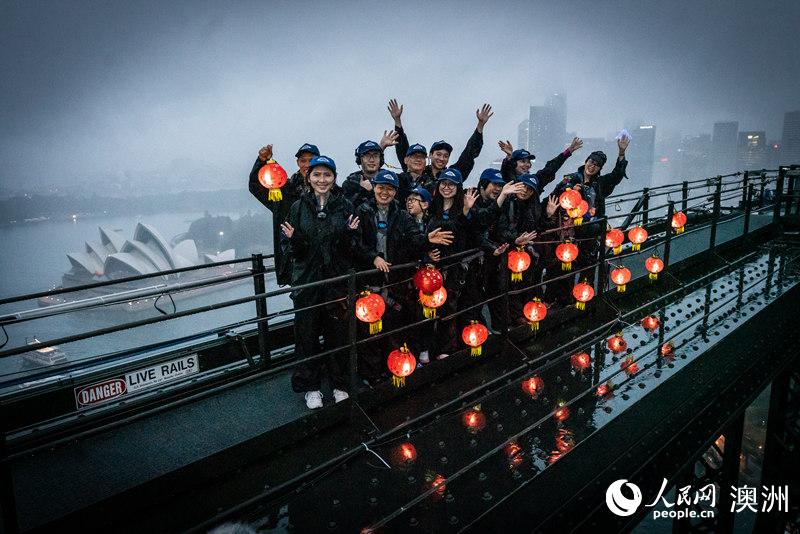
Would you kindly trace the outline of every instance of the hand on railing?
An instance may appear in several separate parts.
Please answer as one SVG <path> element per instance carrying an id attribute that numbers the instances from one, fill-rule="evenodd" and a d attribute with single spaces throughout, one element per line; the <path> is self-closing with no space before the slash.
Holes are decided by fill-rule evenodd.
<path id="1" fill-rule="evenodd" d="M 441 259 L 441 254 L 439 250 L 440 249 L 434 249 L 428 252 L 428 257 L 434 262 L 439 262 Z"/>
<path id="2" fill-rule="evenodd" d="M 385 259 L 380 256 L 376 256 L 372 264 L 381 272 L 388 273 L 390 269 L 391 263 L 387 262 Z"/>

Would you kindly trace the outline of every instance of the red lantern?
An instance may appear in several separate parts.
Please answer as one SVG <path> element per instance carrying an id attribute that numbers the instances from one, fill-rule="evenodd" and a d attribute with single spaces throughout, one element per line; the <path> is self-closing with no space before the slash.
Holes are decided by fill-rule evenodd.
<path id="1" fill-rule="evenodd" d="M 617 286 L 617 292 L 626 292 L 626 284 L 631 280 L 631 274 L 630 270 L 623 266 L 619 266 L 611 271 L 611 279 Z"/>
<path id="2" fill-rule="evenodd" d="M 566 420 L 570 416 L 570 412 L 569 408 L 564 401 L 558 402 L 557 408 L 554 412 L 554 416 L 557 421 L 562 422 Z"/>
<path id="3" fill-rule="evenodd" d="M 660 350 L 661 354 L 665 356 L 669 356 L 673 354 L 674 350 L 674 343 L 670 341 L 671 342 L 667 342 L 662 345 Z"/>
<path id="4" fill-rule="evenodd" d="M 680 234 L 684 232 L 687 221 L 687 216 L 681 211 L 677 211 L 673 216 L 671 222 L 671 226 L 676 230 L 676 234 Z"/>
<path id="5" fill-rule="evenodd" d="M 590 366 L 590 357 L 587 353 L 584 352 L 573 355 L 571 358 L 571 366 L 578 371 L 582 372 Z"/>
<path id="6" fill-rule="evenodd" d="M 627 351 L 627 344 L 621 332 L 620 332 L 608 339 L 607 345 L 610 350 L 615 353 L 621 353 Z"/>
<path id="7" fill-rule="evenodd" d="M 511 282 L 518 282 L 522 280 L 522 273 L 528 269 L 531 263 L 531 256 L 521 247 L 519 247 L 515 250 L 513 250 L 508 253 L 508 267 L 511 272 Z"/>
<path id="8" fill-rule="evenodd" d="M 558 452 L 564 453 L 568 452 L 573 449 L 575 445 L 574 434 L 572 431 L 563 428 L 558 430 L 555 440 L 556 448 Z"/>
<path id="9" fill-rule="evenodd" d="M 405 378 L 414 372 L 416 365 L 416 358 L 408 349 L 406 345 L 403 346 L 391 352 L 388 357 L 387 361 L 387 365 L 391 373 L 393 374 L 392 381 L 395 387 L 401 387 L 405 385 Z"/>
<path id="10" fill-rule="evenodd" d="M 585 309 L 585 303 L 591 300 L 594 295 L 594 291 L 592 287 L 585 280 L 583 282 L 576 284 L 573 289 L 573 295 L 576 300 L 576 309 L 583 310 Z"/>
<path id="11" fill-rule="evenodd" d="M 605 242 L 607 247 L 612 248 L 615 256 L 621 252 L 621 246 L 624 240 L 624 235 L 622 231 L 616 228 L 611 228 L 606 234 Z"/>
<path id="12" fill-rule="evenodd" d="M 586 200 L 581 200 L 576 207 L 567 211 L 567 213 L 573 220 L 574 225 L 582 225 L 583 216 L 585 215 L 589 208 L 588 204 Z"/>
<path id="13" fill-rule="evenodd" d="M 642 327 L 651 332 L 655 331 L 659 328 L 660 322 L 658 318 L 654 316 L 648 316 L 643 318 L 641 323 Z"/>
<path id="14" fill-rule="evenodd" d="M 476 434 L 485 428 L 486 422 L 485 414 L 481 410 L 479 405 L 463 413 L 462 421 L 466 429 L 472 434 Z"/>
<path id="15" fill-rule="evenodd" d="M 258 170 L 258 179 L 262 186 L 269 190 L 268 196 L 268 200 L 276 202 L 282 200 L 282 194 L 280 188 L 286 184 L 288 177 L 287 173 L 275 160 L 270 160 Z"/>
<path id="16" fill-rule="evenodd" d="M 385 311 L 385 303 L 383 299 L 379 294 L 368 291 L 364 291 L 356 302 L 355 309 L 355 313 L 358 319 L 369 324 L 369 333 L 373 334 L 381 332 L 382 328 L 382 322 L 381 318 Z"/>
<path id="17" fill-rule="evenodd" d="M 434 489 L 431 495 L 432 500 L 441 500 L 444 496 L 446 492 L 446 479 L 441 475 L 430 471 L 426 473 L 425 478 L 426 483 L 430 489 Z"/>
<path id="18" fill-rule="evenodd" d="M 543 391 L 544 386 L 544 382 L 540 377 L 536 376 L 531 377 L 522 381 L 522 390 L 526 393 L 535 398 Z"/>
<path id="19" fill-rule="evenodd" d="M 613 386 L 610 381 L 606 383 L 598 385 L 596 389 L 596 395 L 599 397 L 604 397 L 610 394 L 613 390 Z"/>
<path id="20" fill-rule="evenodd" d="M 559 197 L 559 204 L 563 209 L 568 211 L 577 207 L 582 199 L 580 192 L 571 188 L 567 188 Z"/>
<path id="21" fill-rule="evenodd" d="M 477 321 L 473 320 L 470 324 L 464 327 L 462 331 L 462 339 L 464 343 L 471 347 L 471 356 L 477 356 L 481 355 L 482 349 L 482 345 L 488 337 L 488 330 L 484 325 Z"/>
<path id="22" fill-rule="evenodd" d="M 436 317 L 436 309 L 442 306 L 445 302 L 447 298 L 447 292 L 444 286 L 442 286 L 433 293 L 429 295 L 425 294 L 420 289 L 419 296 L 419 300 L 423 307 L 423 313 L 426 318 Z"/>
<path id="23" fill-rule="evenodd" d="M 547 308 L 545 304 L 541 302 L 541 300 L 537 298 L 533 298 L 530 302 L 526 303 L 523 309 L 524 316 L 528 319 L 532 332 L 537 332 L 539 328 L 539 322 L 545 318 L 547 314 Z"/>
<path id="24" fill-rule="evenodd" d="M 628 239 L 632 242 L 632 250 L 637 251 L 641 249 L 641 244 L 647 240 L 648 236 L 648 232 L 641 226 L 637 226 L 628 231 Z"/>
<path id="25" fill-rule="evenodd" d="M 427 295 L 431 295 L 443 286 L 443 278 L 441 272 L 432 265 L 428 264 L 427 265 L 420 267 L 415 274 L 414 281 L 415 287 L 421 292 Z"/>
<path id="26" fill-rule="evenodd" d="M 572 269 L 572 263 L 577 257 L 579 253 L 578 246 L 568 241 L 560 244 L 556 247 L 556 256 L 562 263 L 562 271 L 568 271 Z"/>
<path id="27" fill-rule="evenodd" d="M 506 445 L 505 449 L 505 453 L 508 459 L 510 469 L 514 469 L 520 466 L 524 460 L 523 452 L 521 447 L 513 440 Z"/>
<path id="28" fill-rule="evenodd" d="M 658 273 L 662 271 L 664 267 L 663 261 L 654 254 L 645 261 L 645 266 L 649 273 L 649 279 L 652 281 L 658 279 Z"/>
<path id="29" fill-rule="evenodd" d="M 633 375 L 639 371 L 637 363 L 634 360 L 633 356 L 629 356 L 621 362 L 620 366 L 629 376 Z"/>
<path id="30" fill-rule="evenodd" d="M 392 463 L 401 470 L 405 470 L 411 467 L 417 458 L 417 452 L 412 443 L 405 442 L 396 447 L 392 455 Z"/>

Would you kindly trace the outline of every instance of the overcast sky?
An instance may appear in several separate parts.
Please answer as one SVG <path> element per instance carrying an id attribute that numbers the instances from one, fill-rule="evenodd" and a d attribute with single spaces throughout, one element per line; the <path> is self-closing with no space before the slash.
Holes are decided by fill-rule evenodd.
<path id="1" fill-rule="evenodd" d="M 56 177 L 64 182 L 108 173 L 153 171 L 167 167 L 173 160 L 189 158 L 224 172 L 233 187 L 242 186 L 259 146 L 272 141 L 278 158 L 294 170 L 291 158 L 299 144 L 310 140 L 335 159 L 344 173 L 356 169 L 352 156 L 355 145 L 391 126 L 385 103 L 395 96 L 405 105 L 404 122 L 412 142 L 430 143 L 444 137 L 459 151 L 474 127 L 476 106 L 489 101 L 496 111 L 486 128 L 486 142 L 478 169 L 499 155 L 495 142 L 502 137 L 516 142 L 516 125 L 553 90 L 568 93 L 568 128 L 586 137 L 606 136 L 634 116 L 656 123 L 658 132 L 709 133 L 715 120 L 740 120 L 740 129 L 766 129 L 769 139 L 780 139 L 784 111 L 800 109 L 800 53 L 795 31 L 800 20 L 800 2 L 726 1 L 507 2 L 177 2 L 0 1 L 0 180 L 13 186 Z"/>

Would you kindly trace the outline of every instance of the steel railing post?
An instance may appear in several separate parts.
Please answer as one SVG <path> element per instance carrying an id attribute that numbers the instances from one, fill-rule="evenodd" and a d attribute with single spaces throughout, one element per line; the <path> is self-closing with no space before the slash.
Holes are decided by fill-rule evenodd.
<path id="1" fill-rule="evenodd" d="M 714 200 L 712 218 L 712 223 L 710 233 L 709 249 L 714 249 L 716 245 L 716 238 L 718 222 L 720 215 L 721 192 L 722 182 L 722 178 L 718 176 L 714 196 Z"/>
<path id="2" fill-rule="evenodd" d="M 268 311 L 267 307 L 266 296 L 259 298 L 255 301 L 256 309 L 256 314 L 258 322 L 257 329 L 258 343 L 261 365 L 267 365 L 270 360 L 270 353 L 268 341 Z M 251 255 L 252 261 L 252 270 L 254 282 L 254 290 L 256 295 L 264 295 L 266 292 L 264 259 L 262 253 Z"/>
<path id="3" fill-rule="evenodd" d="M 783 194 L 784 177 L 785 177 L 786 168 L 780 165 L 778 173 L 778 180 L 777 180 L 774 198 L 773 222 L 777 223 L 781 214 L 781 206 Z"/>
<path id="4" fill-rule="evenodd" d="M 688 181 L 683 181 L 682 184 L 681 202 L 682 210 L 685 214 L 688 208 Z"/>
<path id="5" fill-rule="evenodd" d="M 669 201 L 668 204 L 664 248 L 663 257 L 664 269 L 666 270 L 669 265 L 669 261 L 671 242 L 673 232 L 672 223 L 671 225 L 672 218 L 675 212 L 673 201 Z"/>
<path id="6" fill-rule="evenodd" d="M 358 296 L 356 290 L 356 272 L 353 268 L 349 270 L 347 303 L 348 315 L 348 332 L 349 354 L 348 366 L 350 375 L 351 391 L 351 396 L 356 397 L 358 392 L 357 381 L 357 319 L 355 311 L 356 300 Z"/>
<path id="7" fill-rule="evenodd" d="M 752 208 L 752 202 L 754 191 L 754 184 L 749 184 L 746 192 L 745 203 L 745 217 L 744 224 L 743 235 L 747 235 L 749 233 Z"/>
<path id="8" fill-rule="evenodd" d="M 748 190 L 749 182 L 749 171 L 745 171 L 742 182 L 742 200 L 741 200 L 743 209 L 746 206 Z"/>
<path id="9" fill-rule="evenodd" d="M 649 221 L 649 203 L 650 197 L 649 188 L 644 188 L 642 198 L 643 199 L 641 211 L 642 211 L 642 226 L 646 227 Z"/>

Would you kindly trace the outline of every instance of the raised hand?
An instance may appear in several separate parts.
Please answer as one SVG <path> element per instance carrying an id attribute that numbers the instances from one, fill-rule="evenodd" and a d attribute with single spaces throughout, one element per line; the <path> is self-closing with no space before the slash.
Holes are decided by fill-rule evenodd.
<path id="1" fill-rule="evenodd" d="M 476 188 L 471 188 L 464 192 L 463 205 L 463 212 L 465 216 L 466 216 L 474 205 L 479 195 L 479 194 Z"/>
<path id="2" fill-rule="evenodd" d="M 384 149 L 390 146 L 394 146 L 398 143 L 399 135 L 396 131 L 385 131 L 379 143 L 382 149 Z"/>
<path id="3" fill-rule="evenodd" d="M 265 161 L 272 159 L 273 153 L 273 148 L 271 144 L 262 147 L 259 151 L 258 156 L 260 160 Z"/>
<path id="4" fill-rule="evenodd" d="M 360 222 L 359 217 L 351 215 L 350 215 L 347 220 L 347 225 L 350 230 L 356 230 L 358 227 Z"/>
<path id="5" fill-rule="evenodd" d="M 368 191 L 372 191 L 373 187 L 372 183 L 370 179 L 363 175 L 362 175 L 360 182 L 361 187 Z"/>
<path id="6" fill-rule="evenodd" d="M 568 148 L 571 153 L 573 153 L 583 147 L 583 140 L 578 137 L 574 137 L 569 147 Z"/>
<path id="7" fill-rule="evenodd" d="M 530 244 L 537 235 L 538 235 L 536 231 L 529 232 L 525 232 L 516 238 L 515 244 L 520 245 L 526 245 Z"/>
<path id="8" fill-rule="evenodd" d="M 285 222 L 280 225 L 280 226 L 283 233 L 286 237 L 291 239 L 293 235 L 294 231 L 294 229 L 291 224 L 287 223 L 289 222 Z"/>
<path id="9" fill-rule="evenodd" d="M 387 262 L 385 259 L 380 256 L 376 256 L 373 262 L 374 266 L 381 272 L 388 273 L 391 263 Z"/>
<path id="10" fill-rule="evenodd" d="M 621 138 L 617 142 L 619 150 L 619 155 L 620 157 L 624 156 L 624 155 L 629 144 L 631 139 L 631 138 L 626 136 Z"/>
<path id="11" fill-rule="evenodd" d="M 549 195 L 546 210 L 547 216 L 550 217 L 555 213 L 559 205 L 558 197 L 555 195 Z"/>
<path id="12" fill-rule="evenodd" d="M 397 99 L 391 99 L 387 108 L 390 114 L 394 121 L 396 127 L 402 127 L 401 117 L 403 110 L 403 106 L 398 104 Z"/>
<path id="13" fill-rule="evenodd" d="M 439 262 L 441 258 L 441 254 L 439 250 L 438 249 L 434 249 L 428 252 L 428 257 L 434 262 Z"/>
<path id="14" fill-rule="evenodd" d="M 484 126 L 489 119 L 493 114 L 491 106 L 488 104 L 484 104 L 480 109 L 476 110 L 476 116 L 478 120 L 477 131 L 482 133 Z"/>
<path id="15" fill-rule="evenodd" d="M 503 152 L 510 158 L 513 152 L 513 147 L 509 140 L 504 141 L 500 140 L 499 142 L 498 140 L 498 145 L 502 152 Z"/>
<path id="16" fill-rule="evenodd" d="M 428 234 L 428 241 L 433 244 L 443 245 L 446 246 L 452 244 L 454 237 L 453 231 L 442 231 L 441 228 L 436 228 Z"/>
<path id="17" fill-rule="evenodd" d="M 495 256 L 499 256 L 503 254 L 509 247 L 509 243 L 504 243 L 498 247 L 493 251 L 493 255 Z"/>

